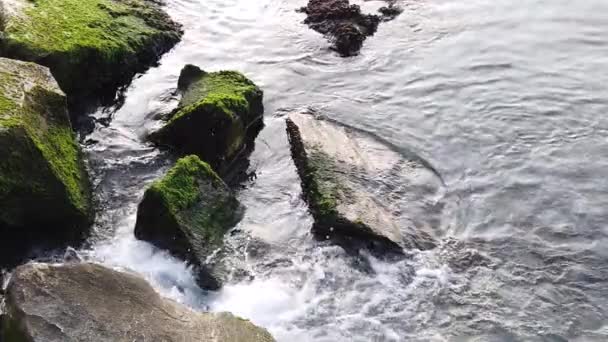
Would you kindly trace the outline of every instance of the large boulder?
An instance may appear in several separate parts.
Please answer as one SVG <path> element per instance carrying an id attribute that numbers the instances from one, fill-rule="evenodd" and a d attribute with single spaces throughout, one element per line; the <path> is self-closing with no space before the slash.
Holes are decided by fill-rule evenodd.
<path id="1" fill-rule="evenodd" d="M 152 184 L 146 191 L 138 209 L 135 234 L 138 239 L 145 240 L 162 249 L 167 250 L 175 256 L 189 262 L 197 268 L 199 284 L 204 288 L 213 289 L 219 288 L 219 281 L 205 267 L 205 260 L 211 253 L 222 245 L 224 233 L 231 228 L 240 220 L 242 211 L 240 204 L 232 192 L 207 163 L 203 162 L 196 156 L 192 155 L 179 160 L 164 178 Z"/>
<path id="2" fill-rule="evenodd" d="M 133 274 L 115 271 L 99 265 L 86 263 L 57 265 L 31 263 L 16 269 L 7 288 L 6 305 L 7 316 L 4 321 L 3 337 L 6 342 L 52 342 L 81 341 L 112 342 L 153 341 L 176 342 L 188 341 L 229 342 L 269 342 L 274 340 L 267 331 L 254 325 L 248 321 L 229 314 L 198 313 L 167 299 L 162 299 L 145 280 Z"/>
<path id="3" fill-rule="evenodd" d="M 92 219 L 90 186 L 80 150 L 71 127 L 66 104 L 66 98 L 47 68 L 32 63 L 0 58 L 0 247 L 0 265 L 15 262 L 37 244 L 53 245 L 57 243 L 78 240 Z"/>
<path id="4" fill-rule="evenodd" d="M 157 1 L 146 0 L 4 0 L 2 19 L 0 21 L 0 56 L 30 61 L 49 67 L 61 87 L 69 96 L 72 104 L 93 100 L 101 100 L 107 102 L 113 100 L 117 89 L 129 83 L 134 75 L 157 61 L 160 55 L 174 46 L 181 38 L 181 27 L 171 20 L 169 16 L 160 9 Z"/>
<path id="5" fill-rule="evenodd" d="M 308 15 L 304 21 L 310 28 L 326 36 L 332 42 L 332 49 L 336 50 L 342 57 L 352 56 L 358 54 L 366 38 L 372 35 L 376 32 L 380 22 L 394 19 L 397 15 L 401 13 L 401 9 L 394 4 L 395 0 L 384 0 L 389 4 L 379 9 L 379 14 L 364 14 L 358 5 L 351 5 L 349 0 L 309 0 L 307 5 L 299 9 L 299 11 Z"/>
<path id="6" fill-rule="evenodd" d="M 416 223 L 415 218 L 419 216 L 429 216 L 434 204 L 434 197 L 441 191 L 442 182 L 422 161 L 405 158 L 393 148 L 377 141 L 369 135 L 343 126 L 309 113 L 293 112 L 287 118 L 287 131 L 293 159 L 301 180 L 304 198 L 314 219 L 313 231 L 320 239 L 329 239 L 348 247 L 365 247 L 380 254 L 393 253 L 401 254 L 404 249 L 429 249 L 436 245 L 427 225 Z"/>
<path id="7" fill-rule="evenodd" d="M 232 71 L 224 71 L 208 73 L 192 65 L 188 65 L 182 70 L 178 83 L 178 88 L 183 94 L 182 98 L 177 109 L 171 116 L 165 126 L 151 135 L 152 140 L 175 148 L 184 154 L 195 154 L 210 164 L 222 175 L 228 167 L 253 141 L 262 126 L 263 105 L 262 101 L 263 93 L 254 83 L 238 72 Z"/>

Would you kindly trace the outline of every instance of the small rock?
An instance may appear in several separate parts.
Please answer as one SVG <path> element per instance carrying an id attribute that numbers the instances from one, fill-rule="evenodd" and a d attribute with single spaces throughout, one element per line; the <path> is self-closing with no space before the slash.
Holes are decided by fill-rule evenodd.
<path id="1" fill-rule="evenodd" d="M 63 259 L 65 263 L 77 263 L 82 261 L 82 259 L 79 254 L 74 248 L 70 247 L 68 247 L 65 252 L 64 255 Z"/>
<path id="2" fill-rule="evenodd" d="M 196 156 L 189 156 L 178 160 L 175 166 L 160 180 L 152 184 L 146 191 L 143 199 L 138 208 L 135 235 L 138 239 L 147 241 L 161 249 L 167 250 L 175 256 L 196 266 L 198 270 L 198 281 L 201 287 L 214 290 L 220 288 L 219 280 L 205 266 L 205 260 L 213 251 L 222 246 L 224 234 L 241 219 L 241 206 L 235 196 L 208 164 L 203 162 Z"/>
<path id="3" fill-rule="evenodd" d="M 186 65 L 182 71 L 177 85 L 183 95 L 176 111 L 172 114 L 164 127 L 151 134 L 150 138 L 157 143 L 174 148 L 184 155 L 195 154 L 208 163 L 217 171 L 223 175 L 229 167 L 251 147 L 254 140 L 263 125 L 263 93 L 254 83 L 238 72 L 232 71 L 224 71 L 208 73 L 193 65 Z"/>
<path id="4" fill-rule="evenodd" d="M 385 6 L 381 7 L 378 11 L 382 14 L 382 19 L 385 21 L 389 21 L 394 19 L 404 11 L 399 7 L 398 7 L 393 4 L 388 5 L 390 6 Z"/>

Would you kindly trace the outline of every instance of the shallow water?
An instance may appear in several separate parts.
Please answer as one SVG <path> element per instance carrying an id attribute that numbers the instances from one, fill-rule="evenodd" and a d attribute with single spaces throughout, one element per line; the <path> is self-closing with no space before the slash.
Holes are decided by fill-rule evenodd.
<path id="1" fill-rule="evenodd" d="M 92 133 L 83 137 L 94 176 L 100 211 L 88 256 L 109 265 L 134 269 L 148 278 L 161 293 L 199 310 L 231 311 L 269 329 L 279 341 L 603 341 L 608 339 L 608 199 L 608 118 L 608 1 L 590 0 L 578 3 L 564 0 L 529 1 L 524 4 L 503 0 L 446 1 L 403 1 L 404 13 L 395 20 L 381 25 L 377 34 L 366 41 L 360 56 L 343 59 L 327 49 L 327 41 L 301 24 L 303 15 L 293 11 L 306 1 L 258 0 L 167 0 L 167 11 L 185 27 L 185 39 L 156 66 L 134 81 L 120 110 L 106 109 L 93 114 L 99 121 Z M 144 142 L 146 133 L 159 126 L 158 114 L 170 111 L 177 103 L 173 93 L 181 67 L 188 62 L 208 70 L 233 69 L 242 71 L 265 90 L 266 122 L 251 159 L 258 178 L 246 184 L 238 196 L 248 209 L 236 232 L 227 236 L 228 263 L 235 268 L 232 280 L 219 293 L 205 293 L 196 287 L 187 266 L 133 237 L 136 206 L 147 184 L 162 174 L 171 163 L 170 157 Z M 368 256 L 369 266 L 346 255 L 340 248 L 316 243 L 309 234 L 311 223 L 287 146 L 281 109 L 309 106 L 344 124 L 367 131 L 398 147 L 402 153 L 425 160 L 439 173 L 445 185 L 442 197 L 435 199 L 442 209 L 438 218 L 412 217 L 426 223 L 440 242 L 440 247 L 391 263 Z M 364 7 L 372 9 L 381 3 L 369 0 Z"/>

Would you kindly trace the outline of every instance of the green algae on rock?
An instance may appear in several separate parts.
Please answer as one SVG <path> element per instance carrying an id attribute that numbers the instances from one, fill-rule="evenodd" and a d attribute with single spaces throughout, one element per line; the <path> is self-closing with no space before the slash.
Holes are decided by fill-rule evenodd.
<path id="1" fill-rule="evenodd" d="M 404 208 L 396 207 L 396 198 L 391 198 L 391 194 L 378 191 L 385 179 L 391 179 L 406 186 L 419 182 L 434 192 L 441 190 L 441 184 L 435 179 L 434 174 L 415 162 L 404 158 L 390 147 L 375 140 L 370 137 L 306 112 L 292 112 L 286 120 L 286 125 L 292 156 L 301 180 L 303 196 L 315 221 L 313 231 L 318 238 L 329 239 L 348 248 L 363 246 L 374 252 L 402 254 L 403 250 L 412 248 L 425 249 L 433 248 L 435 243 L 430 234 L 422 227 L 415 227 L 414 223 L 395 213 L 403 212 Z M 413 208 L 419 205 L 425 205 L 424 201 L 418 201 L 422 203 L 406 203 Z M 405 197 L 401 188 L 393 196 Z"/>
<path id="2" fill-rule="evenodd" d="M 1 255 L 10 251 L 21 253 L 27 252 L 18 247 L 13 239 L 19 240 L 27 244 L 58 239 L 77 240 L 92 217 L 90 186 L 80 150 L 71 127 L 66 104 L 66 98 L 47 68 L 32 63 L 0 58 L 0 209 L 0 228 L 3 238 L 0 244 Z"/>
<path id="3" fill-rule="evenodd" d="M 1 23 L 0 56 L 30 61 L 49 67 L 61 87 L 68 95 L 71 103 L 94 100 L 113 101 L 116 89 L 129 83 L 134 75 L 157 61 L 160 55 L 172 48 L 181 38 L 181 29 L 154 1 L 148 0 L 13 0 L 5 2 Z"/>
<path id="4" fill-rule="evenodd" d="M 182 70 L 178 83 L 178 88 L 183 94 L 182 98 L 177 109 L 172 115 L 164 127 L 152 134 L 151 138 L 159 143 L 171 146 L 185 154 L 195 154 L 212 165 L 215 170 L 222 172 L 225 167 L 235 160 L 240 153 L 250 145 L 262 126 L 263 105 L 262 101 L 263 93 L 254 83 L 241 74 L 235 71 L 224 71 L 208 73 L 192 65 L 188 65 Z"/>
<path id="5" fill-rule="evenodd" d="M 199 269 L 199 283 L 206 288 L 214 289 L 219 287 L 219 283 L 204 267 L 206 257 L 222 245 L 224 233 L 240 220 L 241 207 L 235 196 L 208 164 L 202 161 L 196 156 L 192 155 L 179 159 L 174 167 L 169 170 L 166 176 L 152 184 L 146 191 L 138 209 L 135 234 L 138 239 L 148 241 L 160 248 L 170 251 L 173 255 L 189 262 Z"/>
<path id="6" fill-rule="evenodd" d="M 116 342 L 149 341 L 179 342 L 190 341 L 221 342 L 274 342 L 273 338 L 268 331 L 255 325 L 249 321 L 226 313 L 199 313 L 171 300 L 162 298 L 145 280 L 135 274 L 116 271 L 96 264 L 76 263 L 57 265 L 31 263 L 19 267 L 15 270 L 7 287 L 6 304 L 6 317 L 3 322 L 4 329 L 0 329 L 0 339 L 9 342 L 54 342 L 77 341 Z"/>

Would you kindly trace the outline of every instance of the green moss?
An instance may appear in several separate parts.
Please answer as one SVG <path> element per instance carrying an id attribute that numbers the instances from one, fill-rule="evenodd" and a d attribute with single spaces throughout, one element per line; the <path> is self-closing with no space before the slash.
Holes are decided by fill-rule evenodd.
<path id="1" fill-rule="evenodd" d="M 177 226 L 165 227 L 166 230 L 178 229 L 184 234 L 199 259 L 203 258 L 214 246 L 222 243 L 224 234 L 235 222 L 239 205 L 237 200 L 224 183 L 208 164 L 202 161 L 196 156 L 192 155 L 179 159 L 174 167 L 169 171 L 165 177 L 155 183 L 147 190 L 146 195 L 147 199 L 159 198 L 163 203 L 159 206 L 150 206 L 164 208 L 169 211 L 171 219 Z M 164 214 L 138 212 L 141 217 L 153 215 L 168 216 Z M 141 226 L 135 229 L 144 229 L 155 230 L 156 228 Z"/>
<path id="2" fill-rule="evenodd" d="M 154 32 L 155 28 L 148 26 L 143 17 L 146 13 L 143 1 L 134 0 L 128 1 L 94 0 L 34 0 L 21 17 L 10 21 L 5 29 L 11 42 L 22 44 L 37 52 L 66 52 L 89 48 L 95 48 L 105 53 L 108 58 L 118 58 L 117 51 L 133 49 L 142 42 L 142 38 Z"/>
<path id="3" fill-rule="evenodd" d="M 21 2 L 23 7 L 20 13 L 12 16 L 7 20 L 1 40 L 0 51 L 3 56 L 36 62 L 49 67 L 62 88 L 70 95 L 101 96 L 95 92 L 107 92 L 113 95 L 115 88 L 128 82 L 133 74 L 147 64 L 152 63 L 157 54 L 165 51 L 179 40 L 181 33 L 177 25 L 153 3 L 145 0 L 14 0 Z"/>
<path id="4" fill-rule="evenodd" d="M 260 92 L 255 84 L 240 73 L 235 71 L 221 71 L 219 72 L 205 74 L 194 84 L 189 89 L 184 95 L 180 103 L 181 109 L 171 118 L 170 122 L 178 119 L 183 116 L 196 111 L 202 111 L 208 113 L 215 113 L 219 112 L 223 113 L 235 121 L 241 114 L 246 113 L 250 110 L 250 105 L 249 100 L 256 96 Z"/>
<path id="5" fill-rule="evenodd" d="M 196 156 L 192 155 L 179 159 L 176 164 L 167 174 L 164 178 L 156 182 L 150 187 L 149 191 L 159 192 L 168 205 L 168 207 L 174 214 L 186 209 L 194 205 L 200 198 L 199 180 L 210 180 L 213 182 L 222 184 L 223 182 L 207 163 L 203 162 Z"/>
<path id="6" fill-rule="evenodd" d="M 61 196 L 54 191 L 64 191 L 71 204 L 83 216 L 88 216 L 90 209 L 90 199 L 88 179 L 83 166 L 82 157 L 68 118 L 65 97 L 58 89 L 47 89 L 35 84 L 23 94 L 23 83 L 25 78 L 29 82 L 47 82 L 48 74 L 41 74 L 42 67 L 32 64 L 1 59 L 0 64 L 0 126 L 0 137 L 3 144 L 11 144 L 11 146 L 1 146 L 0 151 L 3 157 L 0 161 L 0 196 L 4 196 L 12 192 L 17 196 L 25 196 L 39 194 L 38 198 L 53 198 L 57 201 Z M 6 210 L 3 216 L 9 216 L 12 214 Z M 56 185 L 57 180 L 60 185 Z"/>
<path id="7" fill-rule="evenodd" d="M 40 116 L 34 114 L 25 116 L 27 118 L 25 127 L 33 141 L 51 167 L 55 174 L 64 184 L 71 201 L 78 210 L 85 212 L 89 211 L 89 196 L 86 190 L 88 188 L 87 183 L 86 175 L 82 168 L 82 161 L 76 140 L 70 126 L 66 126 L 51 124 L 42 120 Z M 45 130 L 44 125 L 48 125 Z"/>
<path id="8" fill-rule="evenodd" d="M 309 188 L 309 194 L 311 205 L 320 217 L 330 220 L 335 220 L 338 215 L 337 210 L 338 202 L 348 194 L 349 190 L 342 183 L 337 176 L 336 169 L 334 162 L 328 155 L 315 148 L 311 148 L 308 153 L 306 167 L 306 172 L 310 181 Z"/>
<path id="9" fill-rule="evenodd" d="M 218 170 L 223 171 L 243 149 L 247 144 L 252 142 L 262 125 L 256 125 L 263 115 L 262 92 L 254 83 L 238 72 L 232 71 L 223 71 L 211 73 L 207 73 L 192 65 L 187 65 L 183 69 L 178 82 L 178 89 L 184 93 L 176 111 L 163 128 L 152 134 L 151 139 L 161 144 L 171 146 L 183 154 L 195 154 Z"/>

